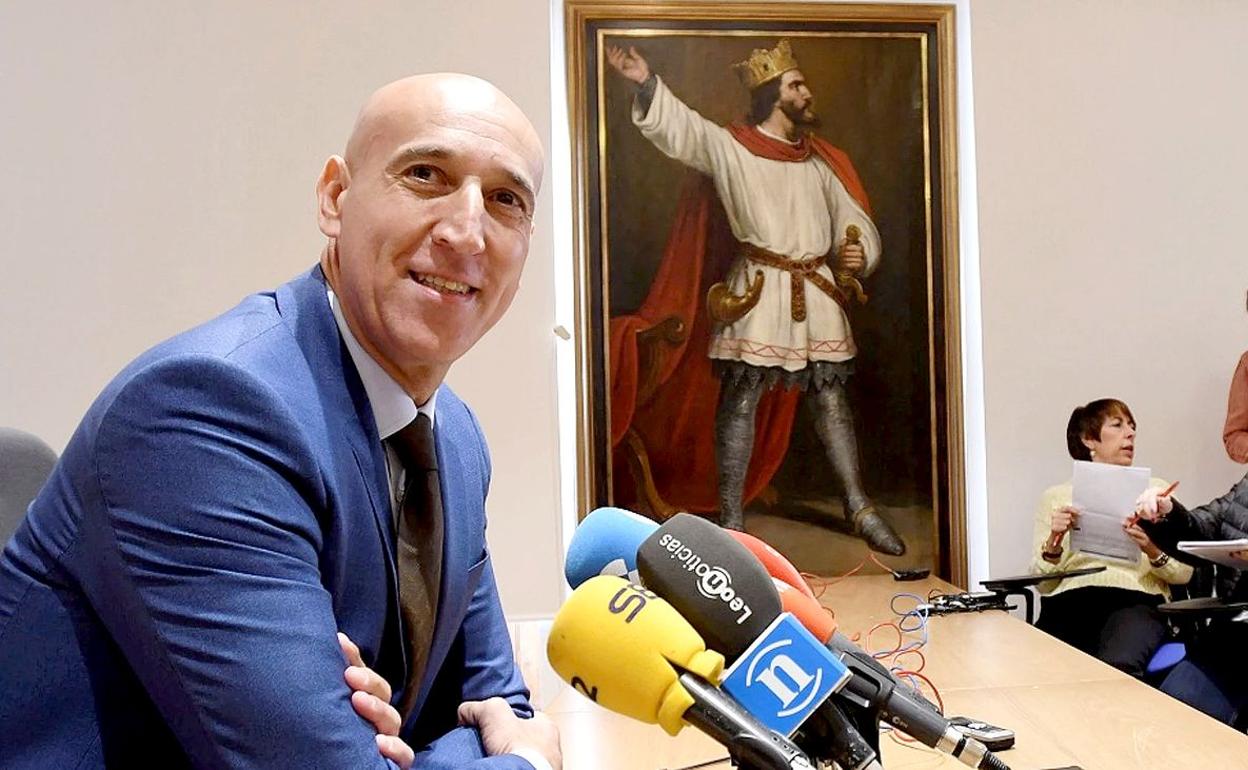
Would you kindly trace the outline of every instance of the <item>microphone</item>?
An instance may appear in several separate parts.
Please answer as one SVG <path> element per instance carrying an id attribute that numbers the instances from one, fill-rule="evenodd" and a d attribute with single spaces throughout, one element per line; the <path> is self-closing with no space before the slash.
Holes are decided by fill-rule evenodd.
<path id="1" fill-rule="evenodd" d="M 670 735 L 676 735 L 688 722 L 727 748 L 735 764 L 764 770 L 815 770 L 809 758 L 794 743 L 772 731 L 715 685 L 725 662 L 720 654 L 707 650 L 701 637 L 671 605 L 651 592 L 616 576 L 604 575 L 591 578 L 577 587 L 555 616 L 548 639 L 547 654 L 552 667 L 570 685 L 600 705 L 643 722 L 658 724 Z"/>
<path id="2" fill-rule="evenodd" d="M 779 708 L 764 700 L 757 701 L 760 709 L 772 708 L 778 724 L 797 713 L 793 703 L 819 705 L 819 718 L 801 726 L 804 733 L 824 747 L 844 770 L 879 767 L 875 752 L 835 703 L 814 701 L 822 672 L 817 668 L 823 661 L 806 654 L 806 666 L 795 660 L 805 640 L 779 637 L 785 633 L 776 627 L 784 619 L 781 602 L 768 574 L 759 561 L 724 530 L 699 517 L 681 513 L 665 521 L 638 548 L 637 567 L 644 584 L 666 599 L 717 650 L 730 660 L 748 657 L 750 663 L 739 701 L 752 685 L 761 683 L 776 697 Z M 840 681 L 831 685 L 833 690 L 844 683 L 845 666 L 825 651 L 821 654 L 839 668 Z M 754 664 L 773 652 L 772 663 L 760 670 Z M 824 649 L 813 638 L 807 648 Z"/>
<path id="3" fill-rule="evenodd" d="M 820 642 L 825 643 L 835 633 L 837 625 L 832 616 L 815 600 L 773 575 L 772 582 L 778 593 L 784 611 L 794 615 Z"/>
<path id="4" fill-rule="evenodd" d="M 982 744 L 962 736 L 919 691 L 898 680 L 869 654 L 835 631 L 835 623 L 809 594 L 809 587 L 789 561 L 761 539 L 736 533 L 737 548 L 721 542 L 720 552 L 732 557 L 732 564 L 754 563 L 758 569 L 736 566 L 736 573 L 751 575 L 745 582 L 758 586 L 762 575 L 771 574 L 771 583 L 779 593 L 779 606 L 763 591 L 744 590 L 749 602 L 741 594 L 741 581 L 730 587 L 745 614 L 758 612 L 753 623 L 746 617 L 739 631 L 753 639 L 766 628 L 770 620 L 758 621 L 783 611 L 792 613 L 855 674 L 837 698 L 845 703 L 880 711 L 885 720 L 929 746 L 946 751 L 972 767 L 1006 768 L 993 754 L 977 760 Z M 578 528 L 568 552 L 565 573 L 574 587 L 600 572 L 637 575 L 639 545 L 661 528 L 653 521 L 624 509 L 605 507 L 590 513 Z M 716 622 L 698 625 L 713 647 L 735 659 L 740 653 L 735 642 L 716 631 L 724 620 L 721 616 Z M 734 534 L 689 514 L 679 514 L 664 524 L 665 528 L 679 517 L 701 522 L 700 530 Z M 701 570 L 713 586 L 724 576 L 694 561 L 689 568 Z M 688 615 L 708 611 L 707 606 L 677 606 Z M 741 548 L 755 558 L 742 561 Z M 733 601 L 718 608 L 731 611 Z M 796 591 L 782 591 L 783 587 L 793 587 L 797 582 Z M 644 581 L 653 586 L 654 574 Z"/>
<path id="5" fill-rule="evenodd" d="M 902 693 L 917 700 L 928 709 L 939 715 L 939 711 L 916 689 L 898 679 L 871 655 L 837 631 L 836 623 L 820 604 L 773 576 L 773 585 L 778 591 L 784 610 L 792 614 L 822 643 L 836 653 L 853 656 L 874 671 L 876 676 L 888 679 L 894 687 L 901 688 Z"/>
<path id="6" fill-rule="evenodd" d="M 636 583 L 636 549 L 659 526 L 656 522 L 628 510 L 612 507 L 601 507 L 588 514 L 576 528 L 565 559 L 565 575 L 570 587 L 575 588 L 596 575 L 608 574 L 629 577 Z"/>
<path id="7" fill-rule="evenodd" d="M 570 545 L 565 563 L 565 574 L 570 585 L 577 587 L 599 574 L 636 575 L 639 545 L 660 528 L 658 524 L 627 510 L 605 506 L 592 512 L 579 525 Z M 844 746 L 848 740 L 853 743 L 852 748 L 845 748 L 840 755 L 847 760 L 841 764 L 851 770 L 869 765 L 875 757 L 874 751 L 841 713 L 830 714 L 820 733 L 833 732 L 832 736 L 821 735 L 825 745 L 834 744 Z M 780 611 L 773 594 L 758 592 L 752 599 L 755 603 L 771 601 L 759 622 L 748 623 L 751 608 L 745 599 L 730 598 L 725 606 L 730 611 L 743 611 L 747 637 L 751 639 L 760 635 Z M 780 554 L 760 540 L 748 535 L 763 552 L 769 551 L 776 556 L 773 562 L 788 564 Z M 729 649 L 730 639 L 717 635 L 712 641 L 712 648 Z M 789 564 L 790 575 L 799 585 L 806 586 L 799 573 Z"/>
<path id="8" fill-rule="evenodd" d="M 951 755 L 970 767 L 992 770 L 1008 770 L 1007 766 L 981 743 L 958 730 L 926 698 L 899 680 L 868 653 L 839 633 L 835 633 L 825 642 L 828 648 L 838 653 L 853 675 L 837 696 L 862 708 L 877 709 L 885 721 L 926 745 Z"/>
<path id="9" fill-rule="evenodd" d="M 836 631 L 836 624 L 819 604 L 782 581 L 773 577 L 773 585 L 777 588 L 785 611 L 792 613 L 817 639 L 839 655 L 853 676 L 835 696 L 842 701 L 880 715 L 883 720 L 929 746 L 946 752 L 977 768 L 981 759 L 972 745 L 958 746 L 962 736 L 921 693 L 896 677 L 870 654 Z"/>
<path id="10" fill-rule="evenodd" d="M 761 539 L 742 531 L 734 530 L 726 530 L 730 536 L 752 553 L 771 576 L 802 592 L 812 599 L 816 599 L 812 589 L 793 564 L 773 547 Z"/>
<path id="11" fill-rule="evenodd" d="M 866 709 L 878 709 L 884 720 L 929 746 L 947 752 L 971 767 L 1008 770 L 983 744 L 957 730 L 926 699 L 897 679 L 871 656 L 843 636 L 824 620 L 828 616 L 816 602 L 797 590 L 777 591 L 777 583 L 750 550 L 714 524 L 689 514 L 679 514 L 663 524 L 641 545 L 636 562 L 644 583 L 669 600 L 709 641 L 712 637 L 706 625 L 713 624 L 725 646 L 710 645 L 733 660 L 753 638 L 743 636 L 746 624 L 752 633 L 759 623 L 768 622 L 786 606 L 798 608 L 793 614 L 809 623 L 808 628 L 853 674 L 836 692 L 836 699 Z M 720 603 L 703 597 L 722 595 L 725 588 L 736 596 L 748 596 L 754 613 L 752 623 L 731 625 Z M 693 564 L 693 568 L 672 569 L 672 563 Z M 672 553 L 673 542 L 679 540 L 682 546 Z M 697 551 L 689 547 L 686 543 L 696 543 Z"/>

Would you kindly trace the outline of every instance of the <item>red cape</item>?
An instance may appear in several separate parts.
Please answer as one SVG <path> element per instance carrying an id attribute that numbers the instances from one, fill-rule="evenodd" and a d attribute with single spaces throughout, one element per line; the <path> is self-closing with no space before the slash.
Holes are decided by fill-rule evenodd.
<path id="1" fill-rule="evenodd" d="M 718 511 L 717 474 L 714 446 L 714 423 L 719 387 L 707 354 L 712 330 L 703 307 L 708 286 L 721 279 L 740 251 L 709 177 L 692 173 L 678 206 L 662 259 L 645 301 L 635 313 L 611 318 L 609 367 L 615 503 L 631 507 L 637 503 L 632 474 L 619 446 L 631 427 L 641 438 L 648 453 L 656 488 L 665 501 L 679 509 L 696 512 Z M 762 396 L 756 418 L 756 438 L 745 486 L 745 503 L 753 499 L 770 481 L 786 454 L 798 395 L 797 391 L 773 390 Z M 851 194 L 870 215 L 868 197 L 856 171 L 845 153 L 819 137 L 808 135 L 796 146 L 770 138 L 751 127 L 735 123 L 727 127 L 735 139 L 754 155 L 774 160 L 802 162 L 814 152 L 828 164 Z M 636 334 L 673 315 L 681 319 L 688 333 L 683 344 L 662 346 L 665 352 L 659 362 L 658 387 L 644 403 L 638 403 L 639 376 Z"/>

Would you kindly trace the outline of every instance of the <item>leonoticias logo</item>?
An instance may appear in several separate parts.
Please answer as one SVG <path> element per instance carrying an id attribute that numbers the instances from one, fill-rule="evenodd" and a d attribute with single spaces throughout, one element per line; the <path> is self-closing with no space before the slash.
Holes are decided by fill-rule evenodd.
<path id="1" fill-rule="evenodd" d="M 736 623 L 741 624 L 752 615 L 752 610 L 733 588 L 731 575 L 722 567 L 709 565 L 689 547 L 670 534 L 664 533 L 660 538 L 659 543 L 669 554 L 669 558 L 681 563 L 685 570 L 695 575 L 698 579 L 695 587 L 705 598 L 724 601 L 732 611 L 738 613 Z"/>

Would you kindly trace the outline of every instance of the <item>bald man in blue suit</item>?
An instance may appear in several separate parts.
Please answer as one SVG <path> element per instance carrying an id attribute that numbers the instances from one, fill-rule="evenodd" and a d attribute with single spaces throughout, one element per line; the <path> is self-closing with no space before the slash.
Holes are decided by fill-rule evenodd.
<path id="1" fill-rule="evenodd" d="M 419 768 L 559 769 L 558 735 L 552 723 L 532 709 L 514 662 L 484 536 L 490 465 L 483 435 L 471 411 L 442 383 L 448 368 L 500 319 L 514 295 L 528 248 L 544 156 L 535 132 L 516 106 L 489 84 L 464 75 L 409 77 L 378 90 L 362 110 L 344 155 L 329 158 L 317 184 L 319 226 L 328 239 L 319 265 L 275 291 L 251 296 L 234 309 L 149 351 L 121 372 L 89 410 L 18 531 L 0 555 L 0 767 L 14 768 L 195 767 L 394 768 Z M 432 419 L 443 511 L 443 546 L 434 625 L 422 674 L 413 685 L 396 563 L 397 488 L 403 471 L 385 441 L 421 413 Z M 338 631 L 358 644 L 358 664 L 348 685 Z M 404 719 L 383 697 L 410 706 Z"/>

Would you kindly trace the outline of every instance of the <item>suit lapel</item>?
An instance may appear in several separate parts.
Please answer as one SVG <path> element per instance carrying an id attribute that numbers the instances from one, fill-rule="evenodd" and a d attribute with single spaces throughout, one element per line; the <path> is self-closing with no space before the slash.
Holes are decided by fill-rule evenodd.
<path id="1" fill-rule="evenodd" d="M 393 543 L 392 511 L 389 495 L 389 481 L 384 455 L 378 438 L 378 451 L 363 455 L 364 450 L 353 442 L 351 448 L 359 470 L 369 489 L 369 497 L 384 556 L 388 578 L 387 606 L 392 608 L 387 617 L 375 669 L 396 691 L 402 688 L 408 677 L 407 647 L 403 642 L 404 632 L 400 609 L 397 568 Z"/>
<path id="2" fill-rule="evenodd" d="M 339 436 L 346 439 L 369 497 L 388 577 L 386 605 L 389 609 L 377 664 L 378 673 L 398 687 L 408 678 L 406 654 L 401 640 L 395 544 L 385 456 L 363 384 L 342 339 L 328 302 L 326 282 L 320 267 L 316 266 L 309 273 L 284 285 L 277 290 L 278 310 L 292 330 L 313 371 L 324 375 L 319 392 L 326 403 L 326 413 L 339 417 Z"/>

